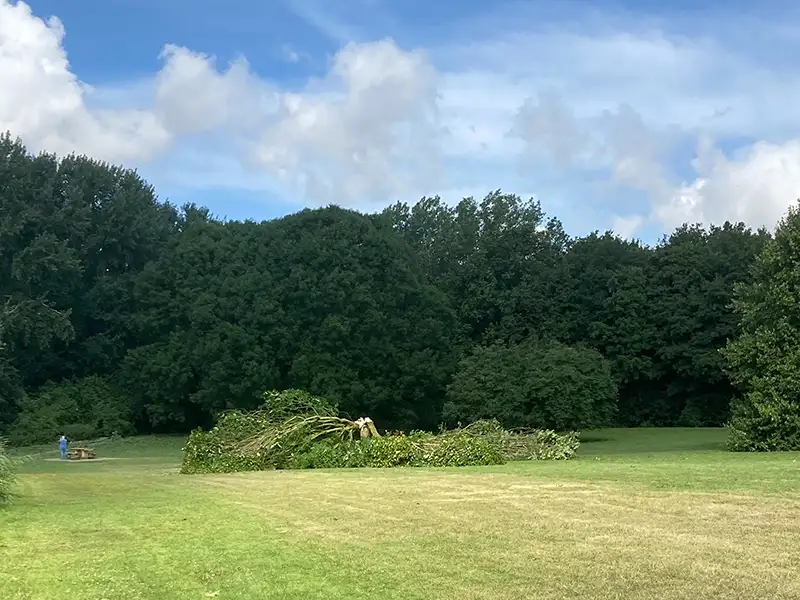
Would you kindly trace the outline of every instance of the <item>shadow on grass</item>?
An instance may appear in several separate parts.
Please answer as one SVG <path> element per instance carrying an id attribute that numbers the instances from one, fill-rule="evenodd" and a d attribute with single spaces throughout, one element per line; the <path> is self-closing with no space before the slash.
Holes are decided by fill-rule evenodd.
<path id="1" fill-rule="evenodd" d="M 610 437 L 597 435 L 587 434 L 581 434 L 580 439 L 581 444 L 585 444 L 603 442 L 607 442 L 614 441 L 614 439 Z"/>

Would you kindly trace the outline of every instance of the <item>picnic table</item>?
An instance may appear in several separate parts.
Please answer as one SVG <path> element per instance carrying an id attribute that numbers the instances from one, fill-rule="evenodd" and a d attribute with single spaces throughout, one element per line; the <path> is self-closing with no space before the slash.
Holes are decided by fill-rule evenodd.
<path id="1" fill-rule="evenodd" d="M 67 458 L 73 460 L 93 459 L 96 458 L 96 454 L 94 450 L 90 448 L 86 447 L 75 447 L 68 450 L 67 454 Z"/>

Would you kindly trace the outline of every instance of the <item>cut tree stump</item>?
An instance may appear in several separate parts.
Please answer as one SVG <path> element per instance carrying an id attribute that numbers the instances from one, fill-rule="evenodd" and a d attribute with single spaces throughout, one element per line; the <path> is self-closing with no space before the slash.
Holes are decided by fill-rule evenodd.
<path id="1" fill-rule="evenodd" d="M 373 437 L 381 437 L 377 430 L 371 418 L 369 417 L 361 417 L 354 422 L 359 428 L 360 439 L 363 439 Z"/>

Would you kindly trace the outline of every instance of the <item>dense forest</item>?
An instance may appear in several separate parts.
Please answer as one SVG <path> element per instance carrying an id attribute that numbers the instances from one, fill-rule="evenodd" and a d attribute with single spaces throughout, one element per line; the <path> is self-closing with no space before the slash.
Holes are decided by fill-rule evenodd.
<path id="1" fill-rule="evenodd" d="M 536 202 L 498 191 L 451 206 L 434 196 L 367 215 L 333 206 L 262 222 L 221 221 L 196 204 L 179 207 L 159 201 L 154 190 L 134 172 L 79 156 L 30 155 L 21 142 L 5 134 L 0 143 L 0 433 L 15 443 L 47 441 L 62 433 L 72 438 L 152 432 L 177 432 L 208 425 L 226 408 L 257 408 L 266 389 L 302 388 L 335 401 L 347 415 L 370 415 L 382 428 L 423 429 L 494 416 L 506 425 L 578 429 L 603 426 L 709 426 L 728 422 L 731 402 L 744 382 L 726 371 L 725 344 L 742 333 L 733 293 L 753 283 L 756 259 L 773 238 L 739 224 L 681 227 L 651 247 L 606 232 L 573 239 Z"/>

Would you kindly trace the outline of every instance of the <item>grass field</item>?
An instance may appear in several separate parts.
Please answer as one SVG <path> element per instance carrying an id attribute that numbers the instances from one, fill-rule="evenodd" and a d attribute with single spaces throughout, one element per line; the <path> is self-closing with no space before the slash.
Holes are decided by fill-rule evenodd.
<path id="1" fill-rule="evenodd" d="M 204 476 L 178 476 L 182 438 L 137 438 L 97 446 L 98 453 L 109 460 L 68 464 L 40 459 L 23 464 L 18 498 L 12 508 L 0 511 L 0 597 L 4 600 L 197 599 L 517 599 L 795 599 L 800 598 L 800 454 L 730 454 L 719 449 L 725 434 L 720 430 L 639 430 L 592 431 L 576 461 L 520 463 L 491 468 L 276 472 Z"/>

